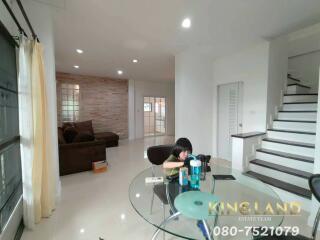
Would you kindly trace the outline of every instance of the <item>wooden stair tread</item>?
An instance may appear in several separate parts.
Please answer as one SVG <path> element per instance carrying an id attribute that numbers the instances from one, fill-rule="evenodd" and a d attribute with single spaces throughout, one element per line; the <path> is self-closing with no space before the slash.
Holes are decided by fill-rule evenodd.
<path id="1" fill-rule="evenodd" d="M 305 111 L 301 110 L 287 111 L 281 110 L 277 112 L 290 113 L 315 113 L 318 111 L 311 111 L 313 110 L 308 111 L 310 110 Z"/>
<path id="2" fill-rule="evenodd" d="M 268 131 L 284 132 L 289 133 L 304 134 L 312 135 L 316 135 L 316 134 L 315 132 L 299 131 L 290 130 L 280 129 L 268 129 Z"/>
<path id="3" fill-rule="evenodd" d="M 263 141 L 265 141 L 277 143 L 289 145 L 305 147 L 310 148 L 315 148 L 315 145 L 313 144 L 300 142 L 284 140 L 280 139 L 268 138 L 264 138 Z"/>
<path id="4" fill-rule="evenodd" d="M 308 123 L 316 123 L 316 121 L 302 120 L 288 120 L 290 119 L 286 120 L 278 119 L 274 119 L 274 121 L 289 122 L 293 122 Z"/>
<path id="5" fill-rule="evenodd" d="M 261 174 L 257 173 L 253 171 L 247 171 L 246 173 L 242 173 L 247 176 L 252 177 L 261 181 L 272 186 L 276 187 L 281 189 L 295 194 L 308 199 L 311 199 L 312 195 L 311 191 L 308 189 L 303 188 L 295 185 L 278 180 Z"/>
<path id="6" fill-rule="evenodd" d="M 315 101 L 311 102 L 287 102 L 282 104 L 317 104 L 317 102 L 313 102 Z"/>
<path id="7" fill-rule="evenodd" d="M 262 148 L 255 151 L 260 152 L 261 152 L 274 155 L 281 157 L 288 158 L 295 160 L 311 163 L 314 163 L 314 158 L 300 155 L 289 153 L 274 150 Z"/>
<path id="8" fill-rule="evenodd" d="M 253 164 L 261 166 L 278 171 L 288 174 L 306 179 L 310 179 L 309 178 L 312 174 L 307 172 L 292 168 L 277 164 L 273 163 L 258 159 L 255 159 L 250 161 L 250 164 Z"/>
<path id="9" fill-rule="evenodd" d="M 305 96 L 314 95 L 318 95 L 318 93 L 297 93 L 295 94 L 284 94 L 284 96 L 302 96 L 307 95 Z"/>

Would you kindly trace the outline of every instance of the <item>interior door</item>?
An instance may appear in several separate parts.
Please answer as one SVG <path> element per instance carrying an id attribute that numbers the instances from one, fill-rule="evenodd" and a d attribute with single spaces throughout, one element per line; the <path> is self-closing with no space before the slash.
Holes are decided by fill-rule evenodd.
<path id="1" fill-rule="evenodd" d="M 237 134 L 242 132 L 242 90 L 243 82 L 235 82 L 237 83 L 224 84 L 218 86 L 218 157 L 224 159 L 231 161 L 232 157 L 232 141 L 231 134 Z"/>
<path id="2" fill-rule="evenodd" d="M 144 136 L 154 136 L 165 135 L 166 133 L 166 99 L 161 97 L 144 97 Z"/>

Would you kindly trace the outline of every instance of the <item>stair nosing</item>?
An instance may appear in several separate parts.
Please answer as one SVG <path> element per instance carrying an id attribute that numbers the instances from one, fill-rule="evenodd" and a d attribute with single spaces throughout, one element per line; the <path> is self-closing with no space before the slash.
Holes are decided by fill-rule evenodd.
<path id="1" fill-rule="evenodd" d="M 294 154 L 287 156 L 289 155 L 285 155 L 285 152 L 283 152 L 275 150 L 268 149 L 262 148 L 256 150 L 257 152 L 261 152 L 267 154 L 278 156 L 280 157 L 287 158 L 298 161 L 309 163 L 314 163 L 314 160 L 310 160 L 303 157 L 307 157 L 305 156 Z"/>
<path id="2" fill-rule="evenodd" d="M 253 171 L 247 171 L 246 173 L 242 173 L 246 176 L 251 177 L 260 181 L 264 183 L 286 191 L 300 196 L 309 199 L 311 199 L 312 195 L 311 191 L 308 189 L 304 188 L 288 183 L 281 181 L 277 179 L 273 178 L 257 173 Z M 289 187 L 296 188 L 296 190 L 292 190 L 287 188 Z M 265 179 L 261 179 L 261 177 L 267 178 Z M 267 180 L 266 179 L 269 179 L 269 181 Z M 303 191 L 304 193 L 300 192 Z M 286 186 L 286 187 L 284 186 L 285 184 Z M 280 183 L 281 185 L 278 184 Z"/>
<path id="3" fill-rule="evenodd" d="M 250 163 L 253 164 L 268 168 L 273 170 L 285 173 L 291 175 L 299 177 L 305 179 L 309 179 L 309 177 L 313 174 L 304 171 L 298 170 L 292 168 L 277 164 L 272 163 L 259 159 L 253 159 L 255 160 L 251 160 Z"/>
<path id="4" fill-rule="evenodd" d="M 262 141 L 266 141 L 271 142 L 282 144 L 296 146 L 300 147 L 313 148 L 314 150 L 315 146 L 316 145 L 310 146 L 312 145 L 307 145 L 304 143 L 300 142 L 290 141 L 278 139 L 269 138 L 266 138 L 262 139 Z M 287 142 L 284 142 L 285 141 Z"/>
<path id="5" fill-rule="evenodd" d="M 293 85 L 300 86 L 301 87 L 310 89 L 310 87 L 297 83 L 292 83 L 294 84 L 287 84 L 288 88 L 290 86 L 295 86 Z"/>
<path id="6" fill-rule="evenodd" d="M 278 129 L 267 129 L 267 131 L 274 131 L 281 132 L 292 133 L 301 134 L 316 135 L 316 134 L 315 132 L 311 132 L 297 131 L 290 130 Z"/>

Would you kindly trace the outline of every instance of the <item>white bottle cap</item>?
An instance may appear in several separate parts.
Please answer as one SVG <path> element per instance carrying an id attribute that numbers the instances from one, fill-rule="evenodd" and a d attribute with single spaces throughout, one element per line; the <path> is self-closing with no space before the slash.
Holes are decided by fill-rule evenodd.
<path id="1" fill-rule="evenodd" d="M 201 167 L 201 161 L 199 160 L 191 160 L 190 162 L 190 166 L 195 167 Z"/>

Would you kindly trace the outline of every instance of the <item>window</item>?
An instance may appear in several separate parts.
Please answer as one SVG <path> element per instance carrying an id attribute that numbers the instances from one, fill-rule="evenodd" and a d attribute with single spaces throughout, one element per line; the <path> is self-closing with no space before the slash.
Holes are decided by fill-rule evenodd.
<path id="1" fill-rule="evenodd" d="M 22 182 L 21 165 L 20 148 L 19 125 L 18 95 L 17 82 L 16 51 L 15 45 L 11 39 L 9 32 L 0 23 L 0 104 L 0 236 L 22 194 Z"/>
<path id="2" fill-rule="evenodd" d="M 79 120 L 79 101 L 80 89 L 78 84 L 69 84 L 63 83 L 61 86 L 61 105 L 62 103 L 61 110 L 62 110 L 61 114 L 62 122 L 74 122 Z"/>
<path id="3" fill-rule="evenodd" d="M 152 103 L 144 103 L 144 112 L 152 112 Z"/>

